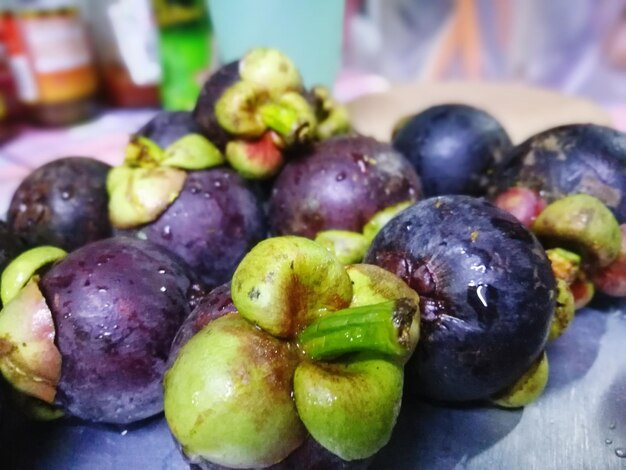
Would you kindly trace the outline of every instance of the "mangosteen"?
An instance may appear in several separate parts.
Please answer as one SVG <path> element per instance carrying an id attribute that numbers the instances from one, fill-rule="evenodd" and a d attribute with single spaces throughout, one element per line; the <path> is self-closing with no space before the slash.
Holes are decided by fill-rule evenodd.
<path id="1" fill-rule="evenodd" d="M 269 206 L 270 230 L 275 235 L 298 235 L 314 239 L 322 231 L 339 230 L 361 233 L 366 225 L 377 213 L 397 204 L 416 201 L 422 195 L 419 178 L 407 160 L 389 145 L 364 136 L 342 136 L 329 139 L 293 158 L 287 163 L 274 183 Z"/>
<path id="2" fill-rule="evenodd" d="M 453 194 L 463 194 L 475 196 L 485 195 L 490 181 L 497 166 L 512 146 L 511 141 L 506 131 L 496 119 L 485 111 L 471 106 L 459 104 L 445 104 L 431 107 L 411 117 L 405 119 L 393 138 L 393 146 L 411 162 L 421 179 L 425 197 Z"/>
<path id="3" fill-rule="evenodd" d="M 107 202 L 106 181 L 110 166 L 97 160 L 86 157 L 67 157 L 52 161 L 36 169 L 25 178 L 14 193 L 8 212 L 8 223 L 10 228 L 30 246 L 43 245 L 53 245 L 68 250 L 73 250 L 87 243 L 111 236 L 111 225 L 107 216 Z"/>
<path id="4" fill-rule="evenodd" d="M 181 327 L 172 350 L 171 365 L 164 379 L 166 418 L 173 434 L 193 468 L 210 469 L 243 468 L 301 469 L 332 468 L 366 468 L 372 456 L 387 443 L 399 411 L 403 381 L 402 367 L 419 338 L 418 295 L 397 277 L 376 266 L 356 265 L 346 268 L 329 252 L 311 240 L 291 236 L 273 238 L 261 242 L 243 259 L 233 277 L 231 287 L 224 285 L 209 294 Z"/>
<path id="5" fill-rule="evenodd" d="M 398 215 L 383 228 L 374 240 L 365 258 L 365 262 L 378 265 L 396 274 L 420 295 L 421 336 L 415 353 L 407 364 L 407 380 L 413 393 L 442 401 L 469 401 L 493 398 L 505 390 L 512 392 L 521 377 L 532 368 L 545 387 L 545 367 L 533 366 L 543 353 L 555 312 L 556 284 L 546 253 L 535 236 L 509 213 L 483 200 L 458 195 L 432 198 L 418 202 Z M 511 406 L 520 406 L 523 402 L 509 394 Z"/>
<path id="6" fill-rule="evenodd" d="M 532 205 L 536 205 L 535 199 L 539 196 L 544 202 L 551 203 L 564 196 L 582 193 L 596 197 L 610 209 L 620 223 L 626 222 L 626 199 L 623 195 L 626 190 L 626 134 L 611 128 L 592 124 L 572 124 L 549 129 L 531 137 L 515 147 L 506 157 L 491 184 L 490 191 L 491 196 L 499 199 L 498 206 L 505 204 L 509 206 L 523 205 L 532 198 Z M 533 191 L 535 196 L 530 198 L 518 193 L 510 193 L 517 198 L 512 202 L 507 202 L 509 191 L 518 188 Z"/>
<path id="7" fill-rule="evenodd" d="M 305 90 L 298 70 L 290 59 L 275 49 L 257 48 L 251 50 L 239 60 L 225 65 L 210 77 L 203 87 L 193 114 L 204 133 L 225 155 L 229 163 L 247 179 L 266 179 L 274 176 L 283 164 L 283 153 L 286 149 L 308 144 L 312 141 L 347 132 L 349 125 L 347 110 L 332 99 L 328 90 L 322 87 Z"/>
<path id="8" fill-rule="evenodd" d="M 190 311 L 190 298 L 195 292 L 194 279 L 185 264 L 160 247 L 149 242 L 127 238 L 111 238 L 88 244 L 66 256 L 61 250 L 50 247 L 40 247 L 23 253 L 8 266 L 2 278 L 13 278 L 8 290 L 3 289 L 4 309 L 0 317 L 0 369 L 7 380 L 19 391 L 57 408 L 70 415 L 88 421 L 126 424 L 155 415 L 162 410 L 162 380 L 171 343 L 179 327 Z M 56 259 L 56 263 L 41 275 L 42 266 Z"/>
<path id="9" fill-rule="evenodd" d="M 128 148 L 124 165 L 114 168 L 107 181 L 110 196 L 109 213 L 116 235 L 134 237 L 151 241 L 164 247 L 183 259 L 210 288 L 228 281 L 241 257 L 255 244 L 265 236 L 265 218 L 259 198 L 252 188 L 234 171 L 221 165 L 224 161 L 221 152 L 202 135 L 195 133 L 197 126 L 187 113 L 161 113 L 134 136 Z M 167 146 L 162 148 L 157 142 Z"/>

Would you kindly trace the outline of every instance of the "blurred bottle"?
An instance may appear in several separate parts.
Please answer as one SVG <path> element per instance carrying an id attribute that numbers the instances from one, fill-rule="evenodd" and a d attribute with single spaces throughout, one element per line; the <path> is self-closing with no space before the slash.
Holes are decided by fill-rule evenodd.
<path id="1" fill-rule="evenodd" d="M 157 30 L 152 11 L 150 0 L 83 0 L 82 9 L 89 24 L 89 30 L 95 41 L 96 54 L 102 80 L 102 85 L 108 102 L 117 107 L 150 107 L 158 105 L 159 99 L 158 86 L 161 74 L 158 53 Z"/>
<path id="2" fill-rule="evenodd" d="M 13 14 L 9 23 L 8 36 L 8 48 L 12 72 L 17 82 L 20 99 L 28 106 L 29 114 L 34 121 L 44 125 L 58 126 L 72 124 L 86 119 L 92 116 L 96 109 L 95 97 L 97 89 L 97 77 L 92 55 L 76 2 L 72 0 L 13 0 Z"/>
<path id="3" fill-rule="evenodd" d="M 161 98 L 163 107 L 168 110 L 188 110 L 194 106 L 211 60 L 211 32 L 205 0 L 153 0 L 159 31 L 159 44 L 162 69 Z"/>
<path id="4" fill-rule="evenodd" d="M 9 11 L 4 4 L 0 3 L 0 143 L 12 135 L 14 128 L 15 121 L 18 116 L 21 109 L 17 93 L 17 88 L 10 69 L 8 60 L 7 41 L 7 30 L 10 26 L 12 19 Z"/>

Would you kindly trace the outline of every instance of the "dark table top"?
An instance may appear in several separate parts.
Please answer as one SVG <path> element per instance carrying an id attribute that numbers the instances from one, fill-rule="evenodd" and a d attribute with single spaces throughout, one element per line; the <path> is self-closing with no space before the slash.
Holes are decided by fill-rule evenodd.
<path id="1" fill-rule="evenodd" d="M 402 411 L 391 442 L 374 460 L 373 469 L 517 469 L 532 470 L 593 469 L 626 469 L 626 449 L 626 301 L 621 304 L 596 301 L 594 306 L 578 313 L 573 325 L 562 337 L 549 346 L 550 378 L 546 392 L 538 401 L 522 410 L 506 410 L 488 406 L 452 406 L 420 402 L 405 397 Z M 54 470 L 183 469 L 188 468 L 180 456 L 163 419 L 159 416 L 133 427 L 95 426 L 69 421 L 43 424 L 5 423 L 10 428 L 7 442 L 2 451 L 8 453 L 0 467 L 8 469 Z"/>

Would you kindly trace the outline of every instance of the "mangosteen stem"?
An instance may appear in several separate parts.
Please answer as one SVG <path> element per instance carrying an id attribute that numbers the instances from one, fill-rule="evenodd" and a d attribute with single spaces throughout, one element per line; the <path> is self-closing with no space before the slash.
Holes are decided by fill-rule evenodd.
<path id="1" fill-rule="evenodd" d="M 307 141 L 312 137 L 316 123 L 313 111 L 306 101 L 302 97 L 295 93 L 287 93 L 281 97 L 280 101 L 266 103 L 259 108 L 259 114 L 264 124 L 282 137 L 287 145 L 295 143 Z"/>
<path id="2" fill-rule="evenodd" d="M 308 357 L 314 360 L 323 360 L 354 352 L 376 352 L 388 355 L 401 357 L 407 355 L 410 350 L 410 335 L 409 331 L 417 309 L 416 303 L 406 297 L 395 300 L 372 305 L 348 308 L 320 318 L 306 328 L 298 335 L 297 340 L 300 347 Z"/>

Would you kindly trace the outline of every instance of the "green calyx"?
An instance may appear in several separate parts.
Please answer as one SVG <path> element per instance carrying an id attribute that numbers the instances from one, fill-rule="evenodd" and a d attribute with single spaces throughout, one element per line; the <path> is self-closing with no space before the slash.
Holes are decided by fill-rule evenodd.
<path id="1" fill-rule="evenodd" d="M 547 384 L 549 373 L 549 368 L 547 356 L 544 352 L 515 383 L 508 388 L 492 398 L 492 402 L 502 407 L 509 408 L 518 408 L 526 406 L 536 400 L 543 392 Z"/>
<path id="2" fill-rule="evenodd" d="M 410 350 L 410 329 L 418 307 L 409 297 L 367 306 L 353 307 L 322 317 L 315 321 L 298 334 L 297 342 L 303 352 L 312 360 L 330 359 L 350 353 L 368 351 L 403 358 L 407 356 Z"/>
<path id="3" fill-rule="evenodd" d="M 567 284 L 571 284 L 578 276 L 580 272 L 581 257 L 577 254 L 561 248 L 546 249 L 546 254 L 551 264 L 552 270 L 556 278 L 564 280 Z"/>
<path id="4" fill-rule="evenodd" d="M 539 215 L 531 227 L 534 233 L 545 243 L 551 246 L 565 247 L 581 254 L 593 268 L 604 267 L 611 263 L 619 254 L 621 245 L 621 235 L 619 225 L 612 213 L 598 198 L 585 194 L 577 194 L 562 198 L 547 206 Z"/>
<path id="5" fill-rule="evenodd" d="M 6 305 L 15 298 L 36 273 L 42 268 L 63 258 L 68 254 L 65 251 L 59 248 L 51 246 L 42 246 L 28 250 L 17 257 L 8 265 L 2 273 L 0 280 L 0 296 L 2 304 Z"/>
<path id="6" fill-rule="evenodd" d="M 562 335 L 571 323 L 574 317 L 575 311 L 576 310 L 574 297 L 568 283 L 562 279 L 557 279 L 557 295 L 555 313 L 550 329 L 549 336 L 549 340 L 554 340 Z"/>
<path id="7" fill-rule="evenodd" d="M 270 97 L 277 98 L 284 93 L 292 91 L 299 92 L 302 87 L 302 81 L 299 73 L 294 63 L 286 56 L 278 50 L 269 48 L 256 48 L 249 51 L 246 55 L 242 57 L 239 63 L 239 74 L 242 80 L 252 83 L 264 89 Z"/>
<path id="8" fill-rule="evenodd" d="M 350 358 L 340 363 L 328 363 L 302 362 L 296 370 L 294 378 L 294 397 L 299 415 L 306 428 L 316 441 L 331 452 L 348 461 L 370 457 L 384 446 L 389 440 L 399 412 L 402 395 L 403 379 L 402 365 L 378 357 L 361 354 Z"/>
<path id="9" fill-rule="evenodd" d="M 363 258 L 369 246 L 368 240 L 360 233 L 344 230 L 326 230 L 318 233 L 315 238 L 315 242 L 323 246 L 336 256 L 342 264 L 346 265 L 360 262 Z"/>
<path id="10" fill-rule="evenodd" d="M 124 229 L 136 227 L 156 220 L 181 193 L 186 177 L 185 169 L 190 171 L 207 169 L 223 164 L 225 159 L 221 152 L 207 139 L 202 135 L 191 133 L 182 137 L 163 149 L 150 139 L 139 136 L 134 137 L 127 146 L 124 165 L 112 169 L 107 178 L 107 190 L 109 194 L 109 217 L 115 227 Z"/>
<path id="11" fill-rule="evenodd" d="M 183 189 L 186 179 L 186 172 L 179 169 L 166 167 L 144 168 L 132 168 L 125 166 L 112 168 L 107 177 L 107 189 L 109 196 L 109 217 L 111 222 L 115 227 L 123 229 L 132 228 L 154 221 L 161 215 L 178 196 Z"/>
<path id="12" fill-rule="evenodd" d="M 313 241 L 302 237 L 288 236 L 267 239 L 255 246 L 241 262 L 234 273 L 231 286 L 231 292 L 233 303 L 242 316 L 259 326 L 274 336 L 285 338 L 293 338 L 302 328 L 323 315 L 348 307 L 352 296 L 352 286 L 343 266 L 336 258 L 324 248 Z"/>
<path id="13" fill-rule="evenodd" d="M 199 170 L 206 169 L 220 165 L 225 162 L 224 156 L 210 141 L 200 134 L 190 133 L 180 138 L 164 149 L 160 147 L 153 141 L 145 137 L 139 136 L 133 137 L 126 148 L 124 165 L 130 168 L 151 168 L 163 166 L 187 170 Z"/>
<path id="14" fill-rule="evenodd" d="M 218 148 L 202 135 L 192 133 L 184 136 L 172 143 L 165 150 L 160 165 L 187 170 L 203 170 L 224 164 L 225 158 Z"/>
<path id="15" fill-rule="evenodd" d="M 35 275 L 6 305 L 0 313 L 0 370 L 8 382 L 18 391 L 49 404 L 53 403 L 61 372 L 61 355 L 54 342 L 56 332 L 51 312 L 38 286 L 38 279 Z"/>
<path id="16" fill-rule="evenodd" d="M 384 209 L 376 213 L 364 227 L 362 233 L 354 232 L 346 230 L 327 230 L 319 232 L 315 237 L 315 241 L 326 248 L 336 256 L 342 263 L 346 265 L 360 262 L 364 257 L 367 250 L 375 237 L 382 228 L 393 218 L 413 203 L 410 201 L 405 201 Z"/>
<path id="17" fill-rule="evenodd" d="M 366 265 L 343 266 L 329 251 L 311 240 L 289 236 L 266 239 L 253 248 L 240 263 L 232 279 L 231 296 L 239 313 L 228 314 L 210 323 L 182 347 L 172 367 L 165 376 L 165 415 L 171 430 L 189 457 L 206 459 L 213 463 L 236 468 L 265 467 L 281 461 L 302 443 L 308 433 L 325 448 L 346 460 L 368 458 L 388 442 L 400 408 L 403 383 L 403 367 L 419 336 L 418 296 L 403 281 L 379 267 Z"/>
<path id="18" fill-rule="evenodd" d="M 363 229 L 363 233 L 369 244 L 370 244 L 379 232 L 388 222 L 405 209 L 412 205 L 413 201 L 405 201 L 386 208 L 376 213 L 364 227 Z"/>
<path id="19" fill-rule="evenodd" d="M 278 99 L 267 103 L 259 108 L 259 113 L 262 120 L 266 126 L 274 131 L 281 137 L 284 142 L 284 146 L 291 146 L 298 143 L 304 143 L 313 139 L 316 126 L 316 119 L 312 108 L 302 95 L 295 92 L 288 92 L 279 97 Z"/>
<path id="20" fill-rule="evenodd" d="M 275 175 L 282 166 L 284 161 L 282 151 L 275 145 L 271 132 L 268 132 L 259 139 L 254 141 L 244 140 L 233 140 L 228 143 L 226 149 L 226 158 L 231 166 L 243 177 L 249 179 L 266 179 Z"/>
<path id="21" fill-rule="evenodd" d="M 418 342 L 420 333 L 420 317 L 418 308 L 420 300 L 418 294 L 397 276 L 378 266 L 366 264 L 353 264 L 345 268 L 352 282 L 353 290 L 353 295 L 350 306 L 357 307 L 371 305 L 401 299 L 407 299 L 417 307 L 408 333 L 409 337 L 409 351 L 414 351 Z M 409 354 L 404 359 L 409 360 Z"/>
<path id="22" fill-rule="evenodd" d="M 329 90 L 323 86 L 315 86 L 311 91 L 314 103 L 315 113 L 318 123 L 316 131 L 316 138 L 319 140 L 325 140 L 333 136 L 344 134 L 349 132 L 351 128 L 348 111 L 346 107 L 338 103 L 333 99 Z"/>
<path id="23" fill-rule="evenodd" d="M 183 346 L 170 370 L 166 373 L 164 381 L 164 410 L 169 427 L 187 455 L 192 458 L 199 456 L 219 465 L 237 468 L 266 467 L 281 461 L 303 442 L 307 432 L 300 420 L 292 396 L 292 378 L 298 362 L 297 350 L 289 343 L 278 339 L 259 329 L 236 313 L 226 315 L 210 323 Z"/>
<path id="24" fill-rule="evenodd" d="M 264 89 L 254 83 L 245 81 L 239 81 L 227 88 L 217 101 L 215 107 L 215 114 L 220 126 L 228 132 L 236 136 L 246 138 L 256 138 L 262 135 L 266 131 L 267 127 L 258 112 L 258 108 L 266 101 L 268 96 Z"/>

